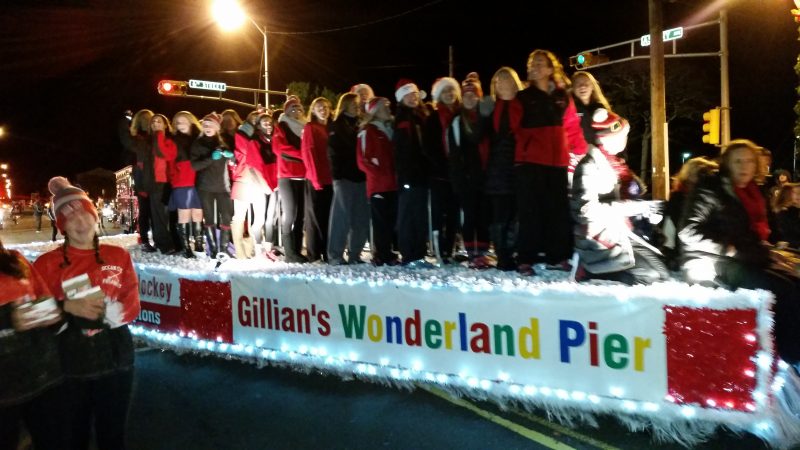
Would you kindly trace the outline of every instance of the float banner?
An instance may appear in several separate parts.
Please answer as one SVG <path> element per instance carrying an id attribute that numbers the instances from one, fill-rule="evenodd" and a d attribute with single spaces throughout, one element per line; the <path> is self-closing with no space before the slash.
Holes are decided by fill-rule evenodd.
<path id="1" fill-rule="evenodd" d="M 180 279 L 168 270 L 158 269 L 135 265 L 139 283 L 139 295 L 141 303 L 141 311 L 136 321 L 141 326 L 156 327 L 161 330 L 170 331 L 178 329 L 181 314 L 180 287 Z"/>
<path id="2" fill-rule="evenodd" d="M 480 292 L 465 294 L 454 288 L 410 289 L 371 286 L 367 283 L 345 284 L 308 283 L 304 280 L 257 278 L 232 275 L 231 282 L 233 341 L 244 345 L 304 352 L 312 349 L 323 354 L 366 363 L 541 386 L 556 386 L 562 389 L 656 402 L 663 401 L 667 393 L 666 343 L 664 335 L 665 313 L 661 301 L 621 301 L 611 296 L 593 296 L 590 300 L 566 293 L 547 294 Z"/>

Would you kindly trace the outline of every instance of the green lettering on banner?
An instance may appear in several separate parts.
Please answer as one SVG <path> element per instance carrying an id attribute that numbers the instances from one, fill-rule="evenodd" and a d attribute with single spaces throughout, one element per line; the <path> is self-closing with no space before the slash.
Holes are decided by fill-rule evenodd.
<path id="1" fill-rule="evenodd" d="M 354 334 L 356 339 L 363 339 L 365 326 L 366 310 L 366 306 L 359 306 L 357 314 L 355 305 L 347 305 L 347 312 L 344 305 L 340 304 L 338 305 L 342 321 L 343 328 L 346 338 L 352 339 Z"/>

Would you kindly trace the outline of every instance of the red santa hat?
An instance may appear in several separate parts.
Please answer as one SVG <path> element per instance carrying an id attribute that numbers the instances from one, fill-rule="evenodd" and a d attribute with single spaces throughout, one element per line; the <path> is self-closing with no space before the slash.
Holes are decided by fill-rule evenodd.
<path id="1" fill-rule="evenodd" d="M 56 215 L 56 227 L 63 232 L 66 224 L 69 219 L 77 209 L 82 209 L 94 216 L 95 220 L 99 220 L 98 212 L 88 195 L 81 189 L 73 185 L 64 177 L 57 176 L 52 178 L 48 183 L 48 189 L 53 195 L 52 201 L 54 214 Z"/>
<path id="2" fill-rule="evenodd" d="M 416 92 L 420 94 L 420 99 L 424 99 L 426 97 L 426 93 L 424 91 L 420 91 L 416 84 L 412 81 L 408 79 L 402 79 L 397 82 L 396 88 L 395 95 L 397 102 L 401 102 L 403 98 L 409 93 Z"/>
<path id="3" fill-rule="evenodd" d="M 302 104 L 299 98 L 300 97 L 298 97 L 294 95 L 289 95 L 291 96 L 288 96 L 283 108 L 284 112 L 287 112 L 292 105 L 297 105 L 301 107 L 302 109 Z"/>
<path id="4" fill-rule="evenodd" d="M 374 97 L 368 101 L 365 107 L 365 112 L 370 115 L 375 114 L 381 105 L 389 106 L 390 100 L 384 97 Z"/>
<path id="5" fill-rule="evenodd" d="M 452 87 L 456 92 L 459 99 L 461 95 L 460 85 L 458 81 L 451 77 L 441 77 L 435 81 L 432 87 L 432 100 L 435 102 L 439 102 L 442 93 L 447 86 Z"/>
<path id="6" fill-rule="evenodd" d="M 215 112 L 211 112 L 202 118 L 201 122 L 209 122 L 216 125 L 216 126 L 218 130 L 221 126 L 222 122 L 222 116 Z"/>
<path id="7" fill-rule="evenodd" d="M 461 82 L 461 87 L 462 95 L 471 92 L 475 94 L 478 98 L 483 97 L 483 93 L 478 73 L 472 72 L 467 75 L 465 80 Z"/>
<path id="8" fill-rule="evenodd" d="M 609 137 L 623 133 L 627 134 L 629 130 L 629 124 L 627 120 L 616 114 L 603 108 L 599 108 L 593 113 L 592 120 L 592 128 L 595 130 L 598 137 Z"/>

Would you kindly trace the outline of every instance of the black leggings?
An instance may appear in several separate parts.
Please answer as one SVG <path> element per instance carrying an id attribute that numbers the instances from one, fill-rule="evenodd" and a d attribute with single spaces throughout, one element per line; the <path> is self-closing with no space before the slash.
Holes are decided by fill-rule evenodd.
<path id="1" fill-rule="evenodd" d="M 306 180 L 299 179 L 282 178 L 278 180 L 278 193 L 280 197 L 282 211 L 281 224 L 281 231 L 283 238 L 283 246 L 287 257 L 295 258 L 302 254 L 303 228 L 303 219 L 305 188 Z"/>
<path id="2" fill-rule="evenodd" d="M 66 392 L 63 385 L 59 385 L 50 388 L 34 398 L 22 404 L 0 408 L 0 450 L 16 450 L 18 446 L 20 427 L 20 422 L 24 422 L 36 449 L 67 449 L 69 428 L 65 418 L 72 412 L 68 410 L 67 400 L 65 396 Z"/>
<path id="3" fill-rule="evenodd" d="M 233 211 L 232 201 L 229 193 L 225 192 L 218 193 L 200 190 L 199 195 L 201 200 L 204 219 L 206 227 L 214 227 L 215 223 L 222 229 L 229 229 L 231 223 Z M 215 214 L 215 202 L 216 204 L 216 211 L 219 218 L 219 223 Z"/>

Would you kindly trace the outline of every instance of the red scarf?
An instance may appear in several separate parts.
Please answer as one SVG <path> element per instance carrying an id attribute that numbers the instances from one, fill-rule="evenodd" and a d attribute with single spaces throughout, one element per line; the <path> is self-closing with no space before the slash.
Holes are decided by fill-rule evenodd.
<path id="1" fill-rule="evenodd" d="M 758 235 L 761 240 L 767 240 L 770 234 L 770 230 L 767 218 L 765 201 L 758 187 L 752 180 L 745 188 L 734 187 L 734 191 L 744 207 L 748 215 L 751 229 Z"/>
<path id="2" fill-rule="evenodd" d="M 447 145 L 447 138 L 449 127 L 456 113 L 447 106 L 443 104 L 441 106 L 437 107 L 437 111 L 441 126 L 442 130 L 442 146 L 445 155 L 449 155 L 449 149 Z"/>

